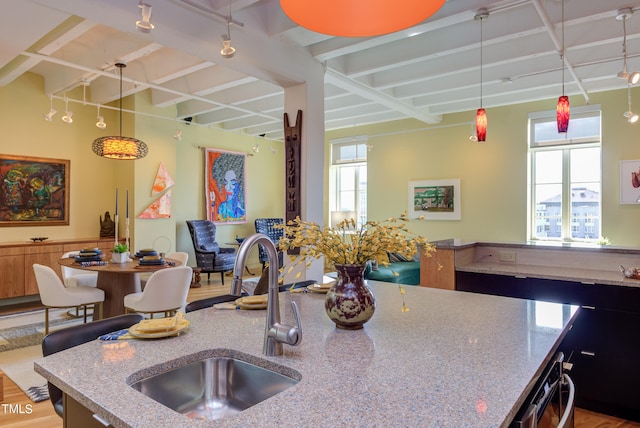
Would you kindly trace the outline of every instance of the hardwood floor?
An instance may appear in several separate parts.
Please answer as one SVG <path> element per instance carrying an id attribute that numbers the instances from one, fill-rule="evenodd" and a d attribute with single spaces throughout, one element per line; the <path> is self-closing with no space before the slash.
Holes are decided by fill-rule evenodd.
<path id="1" fill-rule="evenodd" d="M 50 401 L 34 403 L 8 378 L 0 371 L 3 380 L 4 390 L 4 399 L 0 402 L 6 406 L 0 406 L 0 426 L 4 428 L 30 428 L 34 427 L 43 428 L 63 428 L 62 419 L 54 411 Z M 575 417 L 575 428 L 640 428 L 640 424 L 576 408 Z M 202 288 L 190 288 L 187 302 L 229 293 L 229 284 L 221 285 L 219 280 L 211 279 L 211 283 L 207 283 L 207 278 L 203 278 Z"/>

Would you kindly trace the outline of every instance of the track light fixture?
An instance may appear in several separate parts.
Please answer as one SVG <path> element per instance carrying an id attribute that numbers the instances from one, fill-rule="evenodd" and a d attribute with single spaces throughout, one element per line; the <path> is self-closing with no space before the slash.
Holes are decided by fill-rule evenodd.
<path id="1" fill-rule="evenodd" d="M 50 95 L 50 108 L 49 112 L 43 115 L 44 119 L 49 122 L 51 122 L 53 117 L 57 112 L 58 111 L 54 109 L 52 104 L 53 102 L 53 95 Z"/>
<path id="2" fill-rule="evenodd" d="M 182 130 L 178 128 L 177 128 L 174 136 L 172 137 L 175 139 L 179 141 L 183 140 L 182 139 Z"/>
<path id="3" fill-rule="evenodd" d="M 231 11 L 231 0 L 229 2 L 229 15 L 225 17 L 227 30 L 226 34 L 222 35 L 223 46 L 220 52 L 221 56 L 228 59 L 234 57 L 236 50 L 231 44 L 230 29 L 230 23 L 232 22 Z"/>
<path id="4" fill-rule="evenodd" d="M 152 6 L 146 3 L 142 3 L 140 0 L 138 6 L 141 10 L 142 19 L 136 22 L 136 26 L 138 30 L 144 33 L 148 33 L 156 27 L 150 22 L 152 10 Z"/>
<path id="5" fill-rule="evenodd" d="M 628 110 L 624 113 L 624 117 L 627 119 L 628 123 L 635 123 L 639 120 L 639 116 L 631 111 L 631 91 L 630 93 L 631 86 L 632 85 L 628 84 Z"/>
<path id="6" fill-rule="evenodd" d="M 98 105 L 97 110 L 97 116 L 98 122 L 96 123 L 96 127 L 98 127 L 100 129 L 104 129 L 106 128 L 106 124 L 104 121 L 103 115 L 102 117 L 100 114 L 100 105 Z"/>
<path id="7" fill-rule="evenodd" d="M 628 74 L 627 67 L 627 60 L 626 37 L 626 20 L 632 16 L 633 12 L 632 8 L 622 8 L 624 9 L 619 9 L 615 19 L 622 21 L 623 27 L 623 69 L 617 75 L 617 77 L 623 79 L 627 80 L 629 84 L 634 85 L 640 82 L 640 72 L 636 71 Z"/>
<path id="8" fill-rule="evenodd" d="M 71 124 L 73 121 L 73 117 L 72 119 L 73 113 L 73 112 L 68 109 L 68 100 L 65 95 L 65 115 L 61 118 L 64 123 Z"/>
<path id="9" fill-rule="evenodd" d="M 252 150 L 254 153 L 258 153 L 260 150 L 259 143 L 256 141 L 255 145 L 253 146 Z"/>

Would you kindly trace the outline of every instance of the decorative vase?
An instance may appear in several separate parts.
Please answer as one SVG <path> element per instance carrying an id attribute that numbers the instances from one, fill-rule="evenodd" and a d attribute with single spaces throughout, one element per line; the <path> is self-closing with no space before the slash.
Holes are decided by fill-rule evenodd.
<path id="1" fill-rule="evenodd" d="M 111 258 L 111 262 L 114 263 L 124 263 L 128 261 L 128 252 L 122 253 L 117 253 L 113 252 Z"/>
<path id="2" fill-rule="evenodd" d="M 327 293 L 325 303 L 325 310 L 330 319 L 335 323 L 337 328 L 350 330 L 361 329 L 368 320 L 373 316 L 375 309 L 375 298 L 370 288 L 365 284 L 364 275 L 365 265 L 335 265 L 337 272 L 337 280 Z"/>

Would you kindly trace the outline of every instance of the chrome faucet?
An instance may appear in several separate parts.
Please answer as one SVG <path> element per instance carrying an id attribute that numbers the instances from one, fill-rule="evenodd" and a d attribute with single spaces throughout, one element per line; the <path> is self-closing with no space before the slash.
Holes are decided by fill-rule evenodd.
<path id="1" fill-rule="evenodd" d="M 280 323 L 279 293 L 278 286 L 278 257 L 276 248 L 273 242 L 265 234 L 255 234 L 246 238 L 240 246 L 235 261 L 233 275 L 233 280 L 230 290 L 230 295 L 240 296 L 242 291 L 242 274 L 246 264 L 246 260 L 250 251 L 255 244 L 261 244 L 267 252 L 269 265 L 269 279 L 267 313 L 263 350 L 265 356 L 278 356 L 283 354 L 283 342 L 294 347 L 302 341 L 302 328 L 298 308 L 295 302 L 291 302 L 292 309 L 296 320 L 296 326 L 287 326 Z"/>

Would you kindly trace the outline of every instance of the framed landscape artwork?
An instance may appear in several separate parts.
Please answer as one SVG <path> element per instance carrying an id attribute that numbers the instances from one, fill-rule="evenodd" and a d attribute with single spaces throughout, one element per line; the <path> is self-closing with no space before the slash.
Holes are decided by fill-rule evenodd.
<path id="1" fill-rule="evenodd" d="M 207 219 L 217 224 L 238 224 L 247 222 L 246 207 L 246 153 L 240 153 L 211 149 L 205 149 L 205 183 Z"/>
<path id="2" fill-rule="evenodd" d="M 10 155 L 0 155 L 0 178 L 1 182 L 0 193 L 0 226 L 36 226 L 69 225 L 69 175 L 70 161 L 66 160 Z"/>
<path id="3" fill-rule="evenodd" d="M 640 160 L 628 160 L 626 161 L 620 161 L 620 204 L 640 204 Z"/>
<path id="4" fill-rule="evenodd" d="M 443 179 L 441 180 L 409 181 L 408 210 L 408 214 L 409 218 L 418 218 L 422 216 L 428 220 L 461 220 L 460 197 L 460 179 Z"/>

